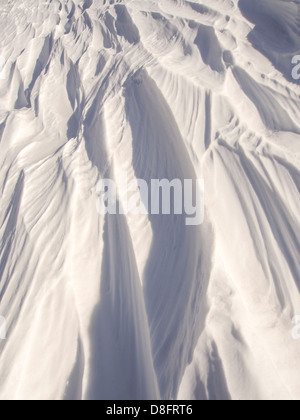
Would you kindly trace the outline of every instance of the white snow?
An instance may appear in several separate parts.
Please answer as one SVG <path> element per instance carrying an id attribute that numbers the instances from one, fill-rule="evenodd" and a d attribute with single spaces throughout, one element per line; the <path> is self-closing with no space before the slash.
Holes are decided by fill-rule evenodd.
<path id="1" fill-rule="evenodd" d="M 300 55 L 300 1 L 276 0 L 0 0 L 0 316 L 5 324 L 6 340 L 0 339 L 0 399 L 298 399 L 300 395 L 300 341 L 296 332 L 300 311 L 300 121 L 300 81 L 292 78 L 294 56 Z M 117 180 L 124 170 L 130 179 L 205 179 L 205 222 L 200 226 L 185 226 L 185 215 L 99 215 L 97 211 L 97 182 L 105 176 Z"/>

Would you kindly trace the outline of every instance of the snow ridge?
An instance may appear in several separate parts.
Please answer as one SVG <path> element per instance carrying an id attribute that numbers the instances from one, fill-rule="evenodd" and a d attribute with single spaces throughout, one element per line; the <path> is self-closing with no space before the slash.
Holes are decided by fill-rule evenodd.
<path id="1" fill-rule="evenodd" d="M 293 317 L 300 313 L 299 215 L 300 205 L 300 132 L 299 115 L 300 83 L 292 79 L 291 57 L 300 53 L 299 2 L 281 0 L 128 0 L 120 1 L 93 0 L 0 0 L 0 55 L 0 180 L 1 196 L 0 219 L 0 313 L 7 321 L 7 340 L 0 340 L 0 399 L 299 399 L 300 342 L 291 335 Z M 187 227 L 183 216 L 121 215 L 103 217 L 96 212 L 97 182 L 105 176 L 117 180 L 119 172 L 126 171 L 129 178 L 204 179 L 206 195 L 205 223 L 199 227 Z"/>

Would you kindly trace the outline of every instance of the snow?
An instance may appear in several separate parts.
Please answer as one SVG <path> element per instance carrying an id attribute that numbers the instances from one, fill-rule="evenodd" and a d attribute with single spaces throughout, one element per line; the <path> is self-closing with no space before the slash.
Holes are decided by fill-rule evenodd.
<path id="1" fill-rule="evenodd" d="M 1 327 L 0 352 L 0 399 L 258 399 L 300 399 L 300 342 L 297 328 L 300 312 L 300 196 L 300 80 L 292 77 L 299 56 L 300 26 L 299 1 L 277 0 L 123 0 L 116 1 L 96 0 L 0 0 L 0 313 Z M 185 215 L 122 214 L 101 216 L 97 211 L 97 183 L 105 177 L 118 181 L 125 170 L 129 181 L 143 179 L 150 183 L 152 179 L 205 179 L 205 222 L 200 226 L 186 226 Z"/>

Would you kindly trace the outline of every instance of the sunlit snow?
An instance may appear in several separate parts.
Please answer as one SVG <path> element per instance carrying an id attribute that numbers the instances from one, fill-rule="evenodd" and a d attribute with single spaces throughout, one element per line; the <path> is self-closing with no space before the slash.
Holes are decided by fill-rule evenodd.
<path id="1" fill-rule="evenodd" d="M 0 0 L 0 328 L 0 399 L 300 399 L 300 287 L 300 80 L 293 77 L 300 53 L 300 2 L 284 0 L 46 0 Z M 106 176 L 116 180 L 125 170 L 129 180 L 176 179 L 205 180 L 205 220 L 201 226 L 186 226 L 184 215 L 121 214 L 101 216 L 97 211 L 97 183 Z"/>

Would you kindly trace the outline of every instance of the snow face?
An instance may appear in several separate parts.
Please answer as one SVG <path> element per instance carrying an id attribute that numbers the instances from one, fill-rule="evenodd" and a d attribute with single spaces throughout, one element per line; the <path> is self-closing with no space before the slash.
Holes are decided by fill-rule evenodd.
<path id="1" fill-rule="evenodd" d="M 282 0 L 129 0 L 125 1 L 87 0 L 0 0 L 0 321 L 0 399 L 298 399 L 300 394 L 300 257 L 299 193 L 300 189 L 300 86 L 298 62 L 300 40 L 299 1 Z M 149 186 L 152 179 L 205 180 L 205 219 L 200 226 L 187 226 L 183 214 L 99 214 L 97 184 L 106 178 L 118 183 L 125 171 L 129 182 L 144 180 Z"/>

